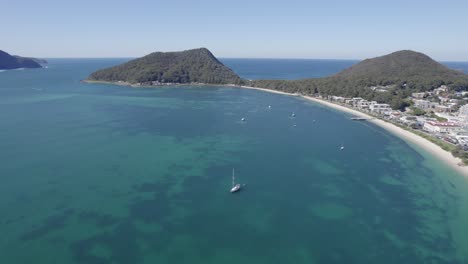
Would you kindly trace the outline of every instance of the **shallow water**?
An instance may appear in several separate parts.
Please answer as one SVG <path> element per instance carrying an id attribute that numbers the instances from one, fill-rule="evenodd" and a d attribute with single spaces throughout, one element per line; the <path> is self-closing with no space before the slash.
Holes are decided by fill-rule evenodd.
<path id="1" fill-rule="evenodd" d="M 0 263 L 248 263 L 467 263 L 468 183 L 465 179 L 427 154 L 372 124 L 351 121 L 347 115 L 299 98 L 237 88 L 209 87 L 184 87 L 153 89 L 135 89 L 110 85 L 86 84 L 78 82 L 95 69 L 118 63 L 123 60 L 52 60 L 48 69 L 3 72 L 0 76 L 0 209 L 1 213 Z M 245 185 L 241 193 L 229 194 L 232 168 L 236 168 L 237 181 Z M 244 68 L 237 71 L 251 72 Z"/>

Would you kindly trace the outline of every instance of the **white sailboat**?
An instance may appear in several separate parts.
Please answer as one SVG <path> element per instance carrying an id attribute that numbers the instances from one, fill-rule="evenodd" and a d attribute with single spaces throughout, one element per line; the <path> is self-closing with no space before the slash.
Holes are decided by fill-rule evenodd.
<path id="1" fill-rule="evenodd" d="M 232 193 L 239 191 L 241 189 L 241 185 L 240 184 L 236 184 L 235 181 L 235 176 L 234 169 L 233 167 L 232 176 L 232 186 L 230 190 L 231 194 Z"/>

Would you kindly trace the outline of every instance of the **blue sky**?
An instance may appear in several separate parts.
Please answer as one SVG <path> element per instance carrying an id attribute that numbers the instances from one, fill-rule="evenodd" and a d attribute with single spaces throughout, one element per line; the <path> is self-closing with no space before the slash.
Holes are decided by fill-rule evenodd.
<path id="1" fill-rule="evenodd" d="M 403 49 L 410 49 L 423 52 L 438 60 L 457 60 L 468 61 L 468 1 L 399 0 L 387 1 L 354 0 L 340 1 L 335 0 L 319 1 L 272 0 L 268 1 L 243 0 L 231 1 L 214 0 L 184 1 L 180 0 L 164 1 L 118 1 L 83 0 L 79 1 L 53 0 L 0 0 L 2 8 L 0 19 L 0 49 L 13 54 L 42 57 L 138 57 L 154 51 L 166 51 L 181 50 L 199 47 L 206 47 L 219 57 L 364 59 Z"/>

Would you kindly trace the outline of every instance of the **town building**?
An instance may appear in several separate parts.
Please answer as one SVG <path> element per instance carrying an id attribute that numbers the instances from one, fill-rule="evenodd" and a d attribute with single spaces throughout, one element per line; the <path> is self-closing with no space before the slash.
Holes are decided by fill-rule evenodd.
<path id="1" fill-rule="evenodd" d="M 416 99 L 418 100 L 413 100 L 414 104 L 414 107 L 416 107 L 424 110 L 428 110 L 433 108 L 434 103 L 427 100 Z"/>
<path id="2" fill-rule="evenodd" d="M 402 116 L 402 115 L 401 111 L 397 111 L 399 110 L 395 111 L 392 111 L 390 115 L 390 119 L 397 120 Z"/>
<path id="3" fill-rule="evenodd" d="M 459 129 L 460 127 L 460 125 L 456 123 L 452 122 L 444 122 L 430 121 L 426 121 L 423 126 L 423 130 L 424 130 L 431 133 L 448 133 L 452 130 Z"/>
<path id="4" fill-rule="evenodd" d="M 342 102 L 340 103 L 345 103 L 347 99 L 348 100 L 352 98 L 349 98 L 337 96 L 331 96 L 330 99 L 331 101 Z"/>
<path id="5" fill-rule="evenodd" d="M 369 107 L 370 111 L 377 113 L 386 115 L 390 115 L 392 111 L 391 106 L 390 108 L 389 104 L 380 104 L 376 103 L 374 104 L 370 104 Z"/>
<path id="6" fill-rule="evenodd" d="M 369 109 L 370 105 L 376 104 L 378 102 L 374 101 L 361 100 L 357 102 L 356 107 L 363 110 L 368 109 Z"/>
<path id="7" fill-rule="evenodd" d="M 436 106 L 435 104 L 434 110 L 435 112 L 442 113 L 450 112 L 451 108 L 448 106 L 441 105 L 437 104 Z"/>
<path id="8" fill-rule="evenodd" d="M 426 93 L 422 92 L 418 93 L 412 93 L 412 97 L 416 99 L 423 99 L 426 95 Z"/>
<path id="9" fill-rule="evenodd" d="M 466 105 L 464 105 L 460 107 L 459 111 L 459 115 L 462 116 L 467 116 L 468 118 L 468 104 Z"/>
<path id="10" fill-rule="evenodd" d="M 416 125 L 417 123 L 417 118 L 414 116 L 403 116 L 399 118 L 399 122 L 405 125 L 409 126 Z"/>
<path id="11" fill-rule="evenodd" d="M 448 87 L 445 85 L 443 85 L 438 88 L 434 89 L 434 93 L 437 95 L 440 95 L 438 94 L 446 92 L 448 91 Z"/>
<path id="12" fill-rule="evenodd" d="M 448 103 L 450 100 L 450 98 L 446 97 L 440 97 L 439 95 L 439 98 L 442 104 L 443 103 Z"/>

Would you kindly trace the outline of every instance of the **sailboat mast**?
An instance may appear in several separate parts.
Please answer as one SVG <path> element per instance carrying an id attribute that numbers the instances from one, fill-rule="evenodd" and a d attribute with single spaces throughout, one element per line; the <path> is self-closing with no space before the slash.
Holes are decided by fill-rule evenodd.
<path id="1" fill-rule="evenodd" d="M 232 185 L 234 188 L 235 184 L 235 180 L 234 169 L 233 167 L 232 176 Z"/>

